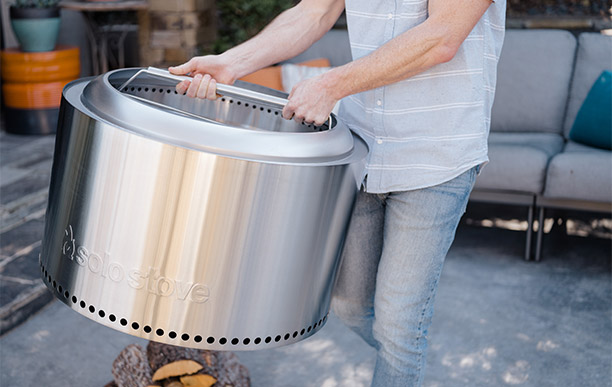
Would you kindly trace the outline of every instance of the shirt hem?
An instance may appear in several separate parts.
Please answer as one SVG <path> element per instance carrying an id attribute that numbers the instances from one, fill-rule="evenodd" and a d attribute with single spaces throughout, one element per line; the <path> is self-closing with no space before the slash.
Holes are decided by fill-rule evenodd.
<path id="1" fill-rule="evenodd" d="M 393 187 L 393 189 L 386 189 L 383 187 L 368 187 L 368 183 L 367 180 L 361 182 L 365 188 L 365 192 L 375 194 L 383 194 L 395 192 L 402 192 L 411 191 L 433 187 L 447 182 L 459 176 L 472 168 L 479 166 L 483 167 L 487 164 L 489 160 L 487 156 L 473 160 L 461 166 L 448 175 L 441 178 L 430 181 L 429 182 L 417 185 L 401 185 L 397 188 Z"/>

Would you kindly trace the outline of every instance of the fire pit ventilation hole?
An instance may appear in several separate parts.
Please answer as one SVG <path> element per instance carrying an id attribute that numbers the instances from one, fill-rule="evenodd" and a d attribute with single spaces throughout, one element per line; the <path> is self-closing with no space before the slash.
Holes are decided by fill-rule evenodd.
<path id="1" fill-rule="evenodd" d="M 325 316 L 313 325 L 292 333 L 285 333 L 284 335 L 268 336 L 264 339 L 257 337 L 252 340 L 248 337 L 242 339 L 242 345 L 247 346 L 250 344 L 258 345 L 263 342 L 267 344 L 271 343 L 272 341 L 279 342 L 284 339 L 285 341 L 291 338 L 297 338 L 298 335 L 302 336 L 323 325 L 328 316 Z M 69 291 L 65 290 L 63 294 L 67 302 L 71 302 L 75 305 L 79 305 L 83 309 L 88 309 L 90 313 L 95 314 L 97 308 L 93 305 L 88 305 L 84 300 L 80 300 L 73 294 L 71 298 Z M 49 287 L 53 287 L 61 296 L 64 288 L 51 278 L 47 271 L 41 263 L 40 265 L 43 278 L 47 283 Z M 118 320 L 116 315 L 112 314 L 107 315 L 105 311 L 100 309 L 97 314 L 101 318 L 107 317 L 110 322 L 114 323 L 118 321 L 121 326 L 128 326 L 129 322 L 124 317 Z M 140 330 L 140 322 L 133 321 L 130 325 L 133 330 Z M 165 331 L 161 328 L 157 328 L 154 333 L 159 337 L 164 337 Z M 191 337 L 188 333 L 182 333 L 179 338 L 183 341 L 189 341 Z M 176 339 L 179 335 L 174 331 L 169 331 L 167 335 L 169 339 Z M 241 343 L 241 338 L 233 337 L 230 342 L 234 346 Z M 215 344 L 216 338 L 209 335 L 206 339 L 206 343 L 211 344 Z M 152 326 L 146 325 L 142 329 L 145 333 L 150 334 L 153 330 Z M 204 340 L 201 335 L 197 335 L 192 337 L 194 342 L 199 343 Z M 222 337 L 217 340 L 220 345 L 224 345 L 228 343 L 228 338 Z"/>

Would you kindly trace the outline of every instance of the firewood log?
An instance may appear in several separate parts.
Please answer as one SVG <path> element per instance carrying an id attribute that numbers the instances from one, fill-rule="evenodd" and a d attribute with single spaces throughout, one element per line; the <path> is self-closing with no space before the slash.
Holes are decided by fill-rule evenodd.
<path id="1" fill-rule="evenodd" d="M 178 360 L 167 364 L 157 369 L 154 373 L 152 379 L 155 383 L 156 382 L 173 377 L 179 377 L 185 375 L 189 375 L 194 374 L 199 371 L 203 368 L 201 364 L 195 361 L 191 360 Z"/>
<path id="2" fill-rule="evenodd" d="M 141 387 L 151 385 L 152 371 L 148 363 L 145 350 L 137 344 L 131 344 L 122 350 L 113 363 L 112 372 L 114 380 L 118 387 Z"/>
<path id="3" fill-rule="evenodd" d="M 228 386 L 239 387 L 250 387 L 250 379 L 248 371 L 239 361 L 236 355 L 231 352 L 226 352 L 203 350 L 175 346 L 154 342 L 149 342 L 147 349 L 147 355 L 150 367 L 155 370 L 171 362 L 179 360 L 192 360 L 201 364 L 204 367 L 197 373 L 203 375 L 209 375 L 218 380 L 214 387 L 224 387 Z"/>
<path id="4" fill-rule="evenodd" d="M 215 378 L 209 375 L 203 375 L 193 375 L 181 376 L 180 380 L 184 387 L 210 387 L 214 385 L 217 381 Z"/>

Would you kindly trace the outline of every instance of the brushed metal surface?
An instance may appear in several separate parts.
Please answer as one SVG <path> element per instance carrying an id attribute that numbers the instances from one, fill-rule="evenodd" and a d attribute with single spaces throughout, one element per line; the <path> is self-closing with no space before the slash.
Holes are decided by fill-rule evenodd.
<path id="1" fill-rule="evenodd" d="M 40 264 L 45 284 L 69 307 L 93 320 L 117 330 L 148 339 L 176 345 L 222 350 L 248 350 L 269 348 L 296 342 L 313 334 L 325 323 L 342 247 L 357 190 L 356 177 L 360 175 L 367 148 L 357 136 L 355 150 L 334 160 L 320 163 L 291 161 L 276 162 L 227 156 L 166 142 L 113 125 L 79 103 L 86 81 L 79 81 L 66 91 L 62 102 Z"/>
<path id="2" fill-rule="evenodd" d="M 215 101 L 199 99 L 177 94 L 172 80 L 167 80 L 156 77 L 138 77 L 126 88 L 125 93 L 141 97 L 176 110 L 164 110 L 157 105 L 150 105 L 128 97 L 116 89 L 139 69 L 116 70 L 93 79 L 86 84 L 68 85 L 64 93 L 73 104 L 82 106 L 101 120 L 129 131 L 167 143 L 222 155 L 260 161 L 265 160 L 284 162 L 334 163 L 353 153 L 356 147 L 355 136 L 341 123 L 334 120 L 334 126 L 329 130 L 326 125 L 319 127 L 297 123 L 296 121 L 282 119 L 280 110 L 276 107 L 250 101 L 246 99 L 220 98 Z M 199 121 L 192 116 L 181 115 L 177 110 L 183 110 L 207 119 Z M 70 98 L 78 89 L 82 88 L 78 98 Z M 300 134 L 292 137 L 289 133 Z"/>

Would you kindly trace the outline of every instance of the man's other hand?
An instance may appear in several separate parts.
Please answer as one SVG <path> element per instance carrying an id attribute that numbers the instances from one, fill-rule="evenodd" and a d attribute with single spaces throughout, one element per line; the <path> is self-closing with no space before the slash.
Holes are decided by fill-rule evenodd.
<path id="1" fill-rule="evenodd" d="M 292 90 L 288 98 L 289 101 L 283 110 L 283 117 L 287 119 L 292 118 L 298 122 L 302 122 L 309 124 L 321 125 L 325 123 L 338 100 L 334 95 L 334 91 L 327 79 L 327 73 L 299 82 Z"/>

